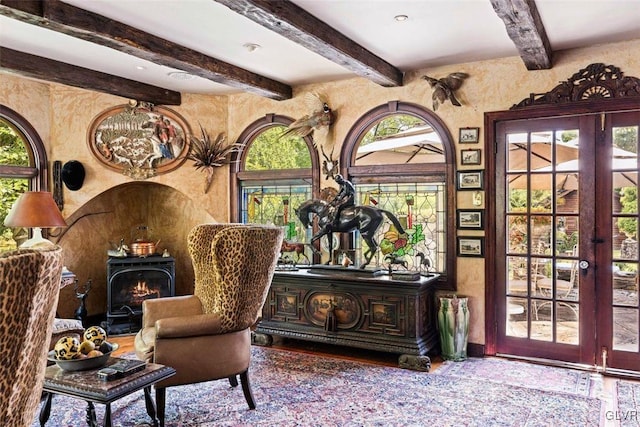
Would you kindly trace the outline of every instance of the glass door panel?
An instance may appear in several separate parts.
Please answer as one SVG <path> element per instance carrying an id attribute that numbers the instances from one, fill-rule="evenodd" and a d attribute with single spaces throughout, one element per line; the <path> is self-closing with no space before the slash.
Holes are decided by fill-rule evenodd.
<path id="1" fill-rule="evenodd" d="M 504 217 L 498 220 L 505 237 L 504 242 L 498 249 L 497 259 L 505 260 L 505 265 L 497 270 L 506 272 L 502 303 L 506 305 L 504 323 L 498 327 L 498 351 L 516 355 L 541 357 L 548 355 L 566 360 L 576 358 L 579 350 L 581 332 L 580 317 L 580 286 L 578 270 L 578 234 L 580 218 L 580 169 L 579 127 L 558 127 L 556 122 L 542 120 L 538 123 L 513 124 L 514 130 L 506 128 L 499 138 L 504 138 L 504 152 L 498 153 L 497 160 L 504 157 L 504 170 L 498 173 L 498 185 L 504 185 L 505 205 L 501 207 Z M 516 127 L 528 127 L 527 132 Z M 504 257 L 499 256 L 502 247 Z"/>
<path id="2" fill-rule="evenodd" d="M 638 370 L 640 334 L 640 319 L 638 300 L 638 220 L 639 216 L 637 179 L 638 173 L 638 132 L 640 120 L 638 114 L 628 113 L 612 116 L 612 124 L 605 142 L 610 146 L 611 158 L 609 175 L 611 200 L 611 222 L 610 226 L 611 240 L 610 250 L 603 259 L 612 266 L 608 274 L 608 280 L 611 284 L 611 308 L 601 314 L 602 322 L 606 325 L 610 325 L 610 338 L 602 336 L 606 348 L 610 348 L 609 367 Z"/>
<path id="3" fill-rule="evenodd" d="M 587 364 L 606 365 L 606 373 L 640 371 L 640 298 L 638 294 L 640 263 L 640 210 L 638 192 L 640 111 L 610 114 L 497 123 L 496 200 L 496 296 L 499 308 L 496 354 L 552 359 Z"/>

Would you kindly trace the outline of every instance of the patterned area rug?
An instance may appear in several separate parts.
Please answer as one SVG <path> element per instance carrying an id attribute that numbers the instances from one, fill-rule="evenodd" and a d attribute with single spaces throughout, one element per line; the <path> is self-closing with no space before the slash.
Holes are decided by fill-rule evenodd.
<path id="1" fill-rule="evenodd" d="M 495 358 L 469 358 L 460 362 L 447 361 L 433 374 L 477 379 L 553 392 L 559 392 L 588 397 L 598 397 L 602 391 L 602 379 L 600 375 L 584 371 L 567 369 L 524 362 Z"/>
<path id="2" fill-rule="evenodd" d="M 619 421 L 621 427 L 640 426 L 640 383 L 620 380 L 616 383 L 617 389 L 617 411 L 614 413 L 607 413 L 606 416 L 608 420 Z"/>
<path id="3" fill-rule="evenodd" d="M 438 374 L 419 372 L 268 348 L 254 347 L 251 374 L 253 390 L 258 406 L 254 411 L 248 410 L 240 387 L 233 388 L 224 380 L 167 389 L 167 426 L 444 426 L 598 426 L 602 401 L 583 395 L 516 386 L 483 378 L 467 378 L 445 373 Z M 114 426 L 149 426 L 141 391 L 111 404 Z M 54 396 L 50 426 L 84 426 L 84 403 L 62 396 Z M 102 405 L 96 405 L 100 421 L 104 410 Z"/>

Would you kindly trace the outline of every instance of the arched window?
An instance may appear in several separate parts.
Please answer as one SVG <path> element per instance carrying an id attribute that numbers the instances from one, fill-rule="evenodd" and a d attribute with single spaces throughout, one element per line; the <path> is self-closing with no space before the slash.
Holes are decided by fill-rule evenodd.
<path id="1" fill-rule="evenodd" d="M 441 274 L 452 288 L 455 257 L 454 215 L 455 209 L 454 176 L 454 146 L 449 132 L 440 119 L 427 109 L 415 104 L 393 101 L 370 110 L 358 120 L 347 134 L 341 155 L 342 174 L 355 184 L 357 195 L 356 204 L 374 206 L 393 212 L 407 233 L 406 241 L 389 223 L 379 229 L 376 240 L 380 246 L 379 251 L 374 259 L 377 266 L 386 266 L 392 257 L 404 261 L 410 270 L 430 270 Z M 362 248 L 363 242 L 358 237 L 350 244 L 357 250 Z"/>
<path id="2" fill-rule="evenodd" d="M 31 190 L 38 191 L 47 189 L 47 160 L 43 143 L 34 128 L 19 114 L 5 106 L 0 105 L 0 252 L 15 249 L 16 245 L 13 233 L 14 229 L 3 227 L 4 219 L 14 202 L 23 192 Z"/>
<path id="3" fill-rule="evenodd" d="M 273 224 L 286 227 L 285 240 L 303 242 L 307 240 L 306 231 L 293 212 L 294 208 L 304 201 L 317 195 L 319 176 L 319 163 L 317 154 L 310 137 L 281 136 L 293 120 L 287 117 L 270 114 L 251 124 L 241 135 L 238 140 L 242 145 L 242 150 L 234 154 L 231 170 L 231 203 L 232 209 L 231 216 L 234 221 L 245 223 Z"/>

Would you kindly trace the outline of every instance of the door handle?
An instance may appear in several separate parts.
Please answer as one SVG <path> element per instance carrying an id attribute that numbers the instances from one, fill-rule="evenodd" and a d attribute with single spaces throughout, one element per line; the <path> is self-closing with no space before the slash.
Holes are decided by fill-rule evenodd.
<path id="1" fill-rule="evenodd" d="M 585 270 L 587 270 L 589 268 L 590 264 L 589 262 L 585 260 L 581 260 L 578 265 L 580 269 Z"/>

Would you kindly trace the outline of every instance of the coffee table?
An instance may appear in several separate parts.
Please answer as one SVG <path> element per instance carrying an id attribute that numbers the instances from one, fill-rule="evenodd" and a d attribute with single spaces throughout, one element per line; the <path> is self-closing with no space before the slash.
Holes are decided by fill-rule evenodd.
<path id="1" fill-rule="evenodd" d="M 111 403 L 138 390 L 144 389 L 146 409 L 153 422 L 154 426 L 158 427 L 158 414 L 162 420 L 165 415 L 156 413 L 156 406 L 151 396 L 151 386 L 156 383 L 175 374 L 175 369 L 159 364 L 147 363 L 145 369 L 121 378 L 110 381 L 103 381 L 97 377 L 97 369 L 82 371 L 64 371 L 56 365 L 46 367 L 43 391 L 46 395 L 45 400 L 41 408 L 39 417 L 40 425 L 44 426 L 49 418 L 53 395 L 57 394 L 64 395 L 84 400 L 88 402 L 86 418 L 88 424 L 92 427 L 98 426 L 94 403 L 106 404 L 103 426 L 108 427 L 112 426 L 111 413 Z M 111 357 L 104 367 L 107 367 L 122 359 Z"/>

